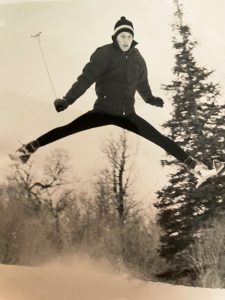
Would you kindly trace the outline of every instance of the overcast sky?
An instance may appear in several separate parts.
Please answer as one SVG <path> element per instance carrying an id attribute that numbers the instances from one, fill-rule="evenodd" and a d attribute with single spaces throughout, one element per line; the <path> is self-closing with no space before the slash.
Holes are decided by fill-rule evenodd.
<path id="1" fill-rule="evenodd" d="M 0 133 L 1 145 L 0 154 L 2 171 L 9 164 L 7 153 L 12 151 L 19 146 L 18 139 L 24 142 L 28 142 L 54 127 L 66 124 L 91 108 L 96 98 L 93 87 L 66 111 L 59 114 L 55 112 L 53 105 L 54 97 L 41 57 L 37 39 L 30 36 L 41 31 L 41 42 L 57 94 L 60 98 L 67 92 L 96 48 L 104 44 L 111 43 L 111 37 L 115 23 L 121 16 L 125 16 L 133 22 L 135 30 L 135 40 L 139 42 L 138 48 L 146 59 L 149 71 L 149 80 L 153 93 L 165 99 L 165 107 L 161 109 L 152 107 L 146 104 L 138 96 L 136 103 L 136 112 L 161 131 L 161 125 L 169 118 L 169 114 L 172 108 L 161 85 L 169 82 L 172 78 L 172 69 L 174 61 L 174 54 L 171 43 L 172 34 L 171 29 L 174 8 L 172 0 L 141 0 L 137 1 L 125 0 L 121 1 L 117 0 L 39 1 L 9 1 L 0 1 L 0 95 L 1 103 L 0 118 L 1 126 Z M 204 0 L 181 0 L 184 5 L 185 21 L 191 28 L 194 37 L 200 43 L 195 53 L 198 63 L 216 71 L 212 78 L 221 84 L 223 93 L 220 100 L 224 100 L 225 74 L 225 0 L 208 1 Z M 36 155 L 39 160 L 55 148 L 64 148 L 70 151 L 73 156 L 73 161 L 75 172 L 84 178 L 100 166 L 101 156 L 99 145 L 103 138 L 107 136 L 112 132 L 119 134 L 121 130 L 110 126 L 93 130 L 63 139 L 42 149 Z M 165 179 L 160 166 L 160 159 L 164 158 L 164 151 L 144 140 L 131 134 L 132 142 L 139 147 L 137 162 L 138 185 L 137 190 L 142 194 L 150 192 L 161 186 Z"/>

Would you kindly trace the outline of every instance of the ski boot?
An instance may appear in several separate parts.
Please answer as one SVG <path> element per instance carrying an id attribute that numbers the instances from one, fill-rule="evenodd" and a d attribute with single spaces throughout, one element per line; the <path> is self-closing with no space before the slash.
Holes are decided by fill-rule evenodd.
<path id="1" fill-rule="evenodd" d="M 28 161 L 30 157 L 40 146 L 38 141 L 36 140 L 24 145 L 23 145 L 18 149 L 17 149 L 15 154 L 9 154 L 10 159 L 13 161 L 19 162 L 24 164 Z"/>
<path id="2" fill-rule="evenodd" d="M 213 160 L 213 169 L 209 170 L 206 166 L 207 169 L 202 168 L 201 172 L 200 170 L 201 175 L 199 178 L 197 175 L 197 180 L 198 182 L 196 186 L 197 188 L 205 182 L 208 178 L 213 177 L 219 175 L 224 171 L 225 167 L 225 163 L 217 160 Z"/>
<path id="3" fill-rule="evenodd" d="M 211 177 L 213 177 L 217 175 L 217 171 L 214 167 L 213 169 L 208 169 L 208 167 L 202 163 L 198 161 L 197 162 L 195 168 L 192 170 L 189 171 L 194 174 L 197 179 L 197 183 L 196 188 L 198 188 L 200 186 Z"/>
<path id="4" fill-rule="evenodd" d="M 185 160 L 185 162 L 184 163 L 190 172 L 196 177 L 197 181 L 196 189 L 211 177 L 213 177 L 219 174 L 223 171 L 225 167 L 225 163 L 217 160 L 213 160 L 213 169 L 209 169 L 206 165 L 201 162 L 197 160 L 196 160 L 190 156 Z"/>

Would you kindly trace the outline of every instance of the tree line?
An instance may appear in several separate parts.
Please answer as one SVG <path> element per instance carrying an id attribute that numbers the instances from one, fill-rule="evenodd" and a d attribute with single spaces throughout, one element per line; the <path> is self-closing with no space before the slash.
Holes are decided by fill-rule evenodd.
<path id="1" fill-rule="evenodd" d="M 11 171 L 5 183 L 0 185 L 0 263 L 7 264 L 32 265 L 39 264 L 56 256 L 75 253 L 84 253 L 96 259 L 106 259 L 119 269 L 125 268 L 135 275 L 144 279 L 153 278 L 159 269 L 163 269 L 164 263 L 157 251 L 159 240 L 159 229 L 148 212 L 148 219 L 139 202 L 134 199 L 132 188 L 132 178 L 133 161 L 128 142 L 127 132 L 122 131 L 120 136 L 116 139 L 112 137 L 105 141 L 102 146 L 102 150 L 108 163 L 105 167 L 95 172 L 90 181 L 91 186 L 88 190 L 73 182 L 79 182 L 78 177 L 76 181 L 71 174 L 69 154 L 62 149 L 56 149 L 47 157 L 42 169 L 38 168 L 38 173 L 32 161 L 23 166 L 17 164 L 11 165 Z"/>

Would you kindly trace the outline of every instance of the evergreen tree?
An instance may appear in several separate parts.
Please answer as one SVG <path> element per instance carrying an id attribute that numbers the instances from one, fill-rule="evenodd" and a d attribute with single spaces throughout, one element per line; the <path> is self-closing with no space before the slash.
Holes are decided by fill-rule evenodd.
<path id="1" fill-rule="evenodd" d="M 173 69 L 174 78 L 171 83 L 162 87 L 171 94 L 174 108 L 171 119 L 163 125 L 170 131 L 169 136 L 194 157 L 208 165 L 211 169 L 213 159 L 225 160 L 224 140 L 225 134 L 224 128 L 225 106 L 218 103 L 217 99 L 220 94 L 220 86 L 214 83 L 210 80 L 210 76 L 214 71 L 208 71 L 206 67 L 200 67 L 197 62 L 194 56 L 194 52 L 197 42 L 192 39 L 190 27 L 184 23 L 183 10 L 178 0 L 174 0 L 175 6 L 175 20 L 172 28 L 174 33 L 173 42 L 173 47 L 175 50 L 175 65 Z M 223 213 L 225 206 L 225 176 L 216 177 L 208 180 L 207 183 L 197 189 L 195 187 L 196 183 L 193 176 L 188 174 L 186 168 L 180 163 L 169 158 L 168 160 L 163 160 L 161 165 L 168 165 L 175 164 L 176 167 L 172 174 L 168 175 L 168 182 L 167 186 L 158 192 L 158 202 L 155 204 L 158 209 L 158 221 L 163 231 L 161 239 L 161 256 L 171 261 L 198 237 L 199 231 L 202 224 L 207 220 L 218 213 Z"/>

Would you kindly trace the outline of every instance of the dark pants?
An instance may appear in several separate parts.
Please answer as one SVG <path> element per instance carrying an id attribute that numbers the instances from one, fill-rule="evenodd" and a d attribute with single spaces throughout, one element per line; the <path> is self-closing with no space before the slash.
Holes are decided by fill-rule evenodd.
<path id="1" fill-rule="evenodd" d="M 85 130 L 102 126 L 111 125 L 115 125 L 123 128 L 139 135 L 143 137 L 156 144 L 172 155 L 177 159 L 182 162 L 188 157 L 188 154 L 181 149 L 176 143 L 167 137 L 163 135 L 152 126 L 146 121 L 134 113 L 126 116 L 117 116 L 99 112 L 92 110 L 82 115 L 70 123 L 64 126 L 56 128 L 41 136 L 37 140 L 41 146 L 48 144 L 65 137 Z"/>

